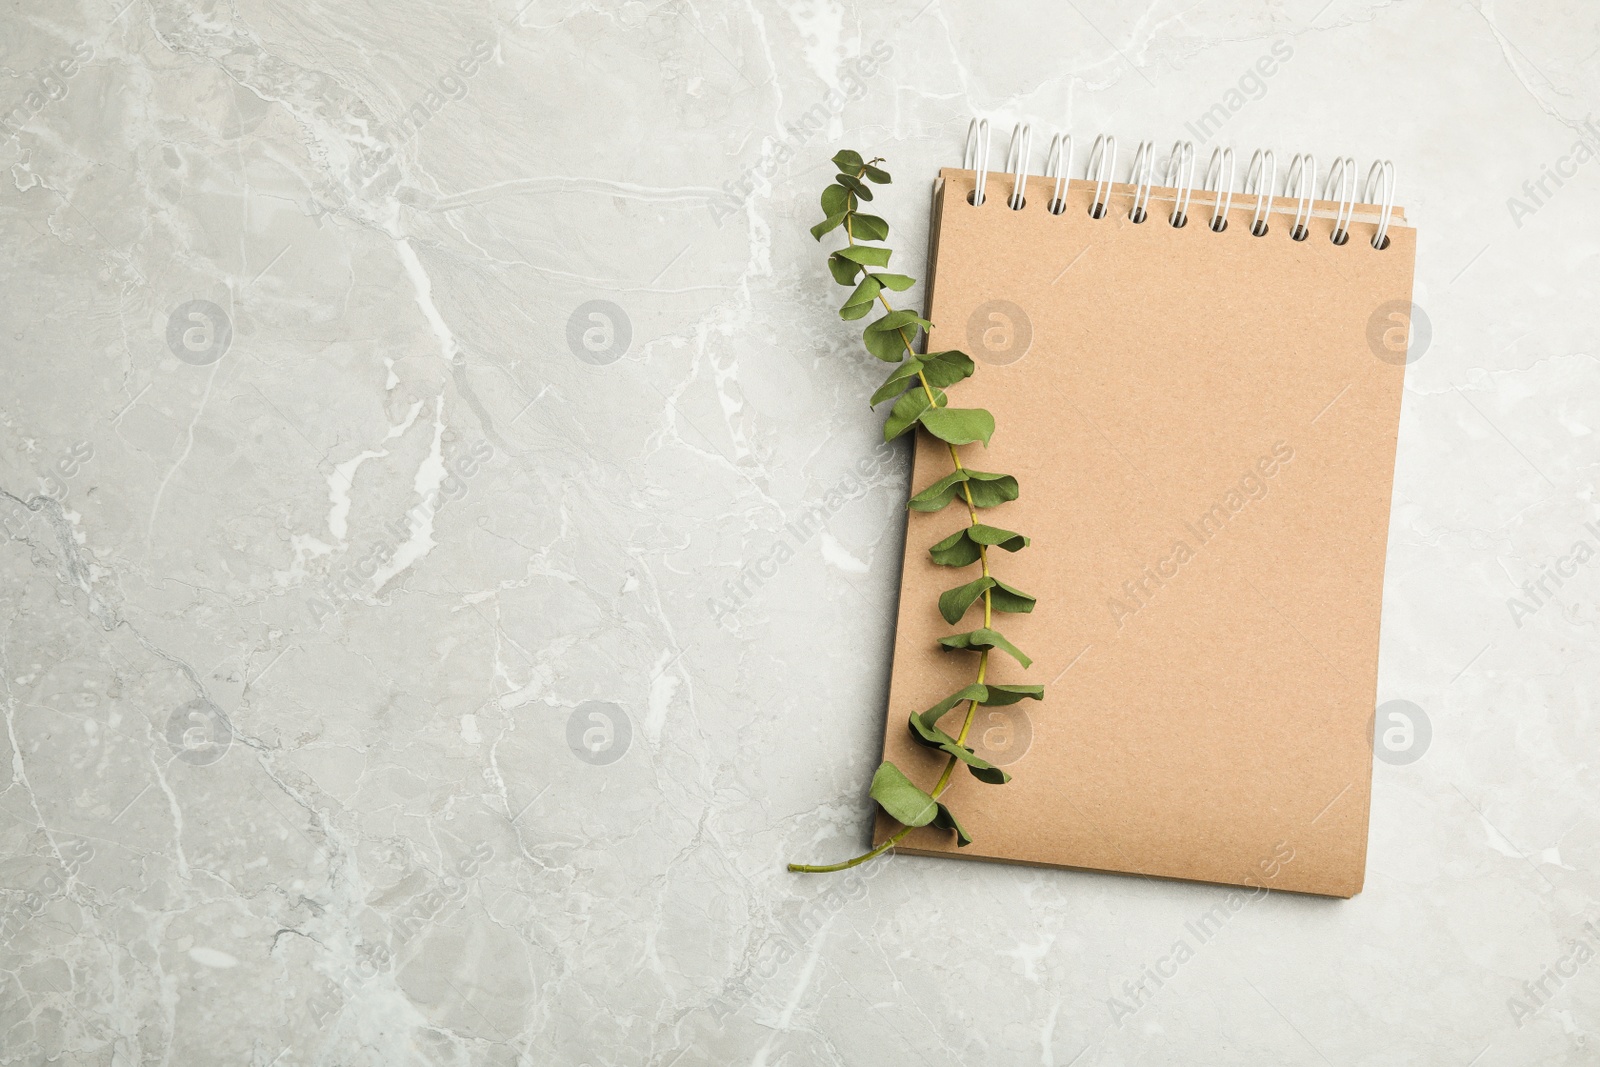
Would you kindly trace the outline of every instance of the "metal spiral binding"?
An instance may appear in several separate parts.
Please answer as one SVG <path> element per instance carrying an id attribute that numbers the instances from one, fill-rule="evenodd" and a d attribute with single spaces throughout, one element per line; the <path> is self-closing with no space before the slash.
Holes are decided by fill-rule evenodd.
<path id="1" fill-rule="evenodd" d="M 1086 180 L 1095 180 L 1095 191 L 1090 210 L 1090 216 L 1097 219 L 1105 216 L 1107 202 L 1114 179 L 1114 171 L 1116 155 L 1116 141 L 1114 136 L 1102 135 L 1097 138 L 1091 151 L 1086 174 Z"/>
<path id="2" fill-rule="evenodd" d="M 1394 204 L 1394 164 L 1388 160 L 1377 160 L 1369 171 L 1362 195 L 1363 202 L 1381 204 L 1381 213 L 1377 229 L 1370 243 L 1374 249 L 1382 250 L 1388 247 L 1389 239 L 1387 235 Z M 1381 182 L 1382 190 L 1381 200 L 1373 194 L 1375 182 Z"/>
<path id="3" fill-rule="evenodd" d="M 964 156 L 963 169 L 975 170 L 977 175 L 975 186 L 968 202 L 974 206 L 982 206 L 985 199 L 985 190 L 990 151 L 990 141 L 989 124 L 987 119 L 974 119 L 969 128 Z"/>
<path id="4" fill-rule="evenodd" d="M 1186 225 L 1188 210 L 1193 189 L 1194 173 L 1194 150 L 1192 142 L 1180 141 L 1175 143 L 1168 161 L 1167 184 L 1175 189 L 1174 206 L 1169 218 L 1169 224 L 1178 229 Z"/>
<path id="5" fill-rule="evenodd" d="M 1270 149 L 1255 151 L 1246 174 L 1244 194 L 1249 195 L 1253 190 L 1256 196 L 1256 204 L 1253 212 L 1250 232 L 1255 236 L 1266 236 L 1268 232 L 1267 220 L 1270 215 L 1276 174 L 1276 164 L 1274 152 Z"/>
<path id="6" fill-rule="evenodd" d="M 1014 129 L 1008 151 L 1006 168 L 1013 175 L 1013 190 L 1008 200 L 1008 206 L 1013 210 L 1021 210 L 1025 205 L 1025 187 L 1028 175 L 1027 162 L 1032 146 L 1031 123 L 1018 123 Z"/>
<path id="7" fill-rule="evenodd" d="M 1215 194 L 1212 217 L 1208 226 L 1214 233 L 1226 230 L 1228 212 L 1231 207 L 1235 174 L 1234 154 L 1231 148 L 1219 148 L 1214 151 L 1206 173 L 1206 191 Z"/>
<path id="8" fill-rule="evenodd" d="M 1332 243 L 1343 246 L 1349 239 L 1348 227 L 1353 215 L 1356 192 L 1356 166 L 1353 157 L 1337 157 L 1330 170 L 1324 192 L 1324 200 L 1333 200 L 1336 186 L 1339 192 L 1334 226 L 1331 236 Z"/>
<path id="9" fill-rule="evenodd" d="M 1060 215 L 1065 209 L 1064 195 L 1067 185 L 1073 153 L 1073 139 L 1070 135 L 1056 135 L 1052 140 L 1045 171 L 1045 179 L 1055 178 L 1054 192 L 1048 206 L 1051 214 Z"/>
<path id="10" fill-rule="evenodd" d="M 1293 156 L 1287 177 L 1287 184 L 1294 187 L 1297 204 L 1291 234 L 1292 240 L 1303 241 L 1310 235 L 1307 227 L 1315 202 L 1315 158 L 1313 154 L 1306 153 Z"/>
<path id="11" fill-rule="evenodd" d="M 1137 148 L 1130 177 L 1135 185 L 1134 201 L 1129 213 L 1130 220 L 1136 224 L 1142 224 L 1148 217 L 1148 209 L 1155 171 L 1155 159 L 1154 142 L 1148 140 L 1140 143 Z"/>
<path id="12" fill-rule="evenodd" d="M 1272 149 L 1253 152 L 1239 194 L 1253 200 L 1248 233 L 1257 237 L 1268 237 L 1274 205 L 1279 196 L 1296 202 L 1288 236 L 1298 242 L 1309 238 L 1309 223 L 1316 213 L 1317 159 L 1309 152 L 1292 156 L 1281 195 L 1276 189 L 1277 159 Z M 1331 243 L 1341 246 L 1348 244 L 1357 203 L 1378 205 L 1380 212 L 1369 245 L 1377 251 L 1389 248 L 1395 193 L 1395 168 L 1391 160 L 1376 160 L 1359 187 L 1354 157 L 1336 157 L 1327 176 L 1322 199 L 1334 202 Z M 1238 177 L 1232 148 L 1215 148 L 1204 173 L 1203 192 L 1210 197 L 1211 211 L 1207 229 L 1220 233 L 1227 229 Z M 1173 190 L 1168 222 L 1174 229 L 1186 226 L 1195 186 L 1196 158 L 1193 142 L 1177 140 L 1165 162 L 1165 184 Z M 1094 185 L 1089 214 L 1096 220 L 1107 218 L 1116 182 L 1117 144 L 1115 136 L 1101 135 L 1094 140 L 1083 178 Z M 1127 184 L 1133 187 L 1128 219 L 1136 225 L 1147 221 L 1158 164 L 1153 141 L 1138 141 Z M 1052 137 L 1042 177 L 1055 183 L 1045 209 L 1054 216 L 1066 211 L 1074 142 L 1070 133 Z M 1013 130 L 1004 166 L 1014 180 L 1006 203 L 1011 210 L 1024 210 L 1032 144 L 1032 123 L 1018 121 Z M 967 199 L 974 207 L 985 204 L 989 161 L 990 136 L 988 119 L 974 119 L 969 127 L 963 167 L 975 172 L 974 189 Z"/>

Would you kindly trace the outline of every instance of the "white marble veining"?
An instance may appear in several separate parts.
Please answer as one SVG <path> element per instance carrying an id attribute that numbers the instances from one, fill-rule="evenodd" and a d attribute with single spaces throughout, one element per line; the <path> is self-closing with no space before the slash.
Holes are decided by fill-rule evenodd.
<path id="1" fill-rule="evenodd" d="M 21 0 L 0 10 L 0 526 L 0 1065 L 1077 1064 L 1575 1065 L 1600 1063 L 1600 787 L 1596 774 L 1600 567 L 1574 545 L 1600 545 L 1595 475 L 1600 268 L 1600 12 L 1579 0 L 979 3 L 972 0 L 391 4 L 235 0 Z M 886 685 L 908 465 L 863 402 L 875 380 L 806 228 L 838 147 L 885 155 L 898 180 L 879 200 L 910 274 L 922 273 L 929 176 L 956 158 L 969 114 L 1167 144 L 1214 116 L 1207 143 L 1396 160 L 1400 199 L 1421 231 L 1416 288 L 1432 337 L 1407 376 L 1387 580 L 1379 697 L 1421 707 L 1432 729 L 1420 759 L 1377 763 L 1367 889 L 1348 903 L 1267 894 L 1202 941 L 1187 931 L 1227 890 L 1138 879 L 900 857 L 836 879 L 790 876 L 784 860 L 844 857 L 865 840 Z M 789 525 L 817 505 L 828 518 L 815 537 Z"/>

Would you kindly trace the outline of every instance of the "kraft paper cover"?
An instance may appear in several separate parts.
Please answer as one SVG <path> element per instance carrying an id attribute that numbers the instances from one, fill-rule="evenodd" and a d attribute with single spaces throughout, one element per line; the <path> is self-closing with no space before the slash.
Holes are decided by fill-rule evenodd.
<path id="1" fill-rule="evenodd" d="M 993 624 L 1035 660 L 1027 671 L 1000 651 L 990 654 L 989 681 L 1046 684 L 1046 700 L 979 710 L 968 743 L 1014 776 L 1006 786 L 984 785 L 959 767 L 945 798 L 976 840 L 959 851 L 948 830 L 915 829 L 901 851 L 1241 884 L 1348 897 L 1364 882 L 1381 599 L 1416 234 L 1395 211 L 1387 249 L 1371 248 L 1379 208 L 1358 204 L 1346 245 L 1331 243 L 1335 205 L 1318 201 L 1306 241 L 1290 239 L 1293 202 L 1276 201 L 1265 237 L 1250 233 L 1254 197 L 1235 197 L 1222 233 L 1208 228 L 1213 206 L 1197 192 L 1183 229 L 1168 224 L 1173 191 L 1156 188 L 1145 223 L 1131 222 L 1132 186 L 1114 185 L 1105 218 L 1091 218 L 1092 183 L 1072 181 L 1062 214 L 1047 210 L 1053 183 L 1031 180 L 1025 208 L 1010 211 L 1011 176 L 990 172 L 984 206 L 968 204 L 973 172 L 945 169 L 936 188 L 927 310 L 930 352 L 958 347 L 979 361 L 975 376 L 950 388 L 951 406 L 989 408 L 999 426 L 990 444 L 961 449 L 967 467 L 1017 475 L 1022 496 L 979 517 L 1033 538 L 1019 554 L 990 549 L 992 573 L 1040 600 L 1033 614 L 995 614 Z M 945 758 L 912 742 L 905 721 L 974 679 L 976 654 L 938 650 L 938 637 L 982 626 L 981 600 L 957 627 L 939 617 L 937 595 L 980 572 L 934 566 L 926 549 L 969 521 L 962 506 L 909 515 L 884 756 L 931 789 Z M 921 489 L 954 469 L 946 446 L 918 430 L 913 488 Z M 952 735 L 959 729 L 965 705 L 941 721 Z M 899 828 L 880 813 L 876 841 Z"/>

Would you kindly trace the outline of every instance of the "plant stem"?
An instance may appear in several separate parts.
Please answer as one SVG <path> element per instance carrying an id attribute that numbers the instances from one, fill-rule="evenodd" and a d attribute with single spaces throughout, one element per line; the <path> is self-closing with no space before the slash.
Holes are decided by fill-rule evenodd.
<path id="1" fill-rule="evenodd" d="M 880 845 L 868 852 L 837 864 L 825 865 L 808 865 L 792 863 L 788 864 L 787 869 L 792 872 L 807 873 L 829 873 L 849 869 L 875 858 L 891 849 L 911 831 L 912 827 L 902 827 L 902 829 L 887 839 Z"/>
<path id="2" fill-rule="evenodd" d="M 868 852 L 837 864 L 825 865 L 788 864 L 788 871 L 804 873 L 826 873 L 849 869 L 880 856 L 891 849 L 910 833 L 913 827 L 905 826 Z M 956 757 L 950 756 L 931 794 L 936 801 L 947 788 L 958 762 Z M 979 700 L 975 698 L 969 702 L 960 732 L 956 739 L 958 745 L 964 744 L 974 721 Z M 969 518 L 969 527 L 980 525 L 969 483 L 963 483 L 962 487 Z M 919 370 L 916 374 L 931 407 L 939 406 L 934 392 L 923 371 Z M 992 620 L 992 604 L 991 589 L 983 592 L 983 626 L 989 628 Z M 985 682 L 989 651 L 985 650 L 980 653 L 976 682 L 981 685 Z M 916 357 L 911 336 L 903 326 L 898 332 L 908 356 Z M 990 577 L 987 546 L 979 545 L 982 576 Z M 956 446 L 946 442 L 955 470 L 965 470 Z M 844 226 L 850 246 L 855 246 L 851 216 L 847 213 Z M 895 311 L 880 289 L 878 298 L 888 313 Z M 851 192 L 849 206 L 853 213 L 858 198 Z M 860 178 L 865 168 L 855 175 Z"/>

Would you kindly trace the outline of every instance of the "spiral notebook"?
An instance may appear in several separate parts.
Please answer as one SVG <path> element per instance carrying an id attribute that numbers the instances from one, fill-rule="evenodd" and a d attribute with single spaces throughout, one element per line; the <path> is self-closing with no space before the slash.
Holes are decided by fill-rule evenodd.
<path id="1" fill-rule="evenodd" d="M 997 627 L 1034 659 L 1030 669 L 992 655 L 990 682 L 1046 684 L 1044 701 L 980 709 L 968 742 L 1014 777 L 998 787 L 958 774 L 946 796 L 975 841 L 960 850 L 948 830 L 915 829 L 900 851 L 1127 873 L 1348 897 L 1363 887 L 1382 589 L 1416 236 L 1392 201 L 1393 167 L 1374 165 L 1357 200 L 1355 161 L 1337 159 L 1318 198 L 1316 161 L 1295 156 L 1279 192 L 1275 157 L 1257 152 L 1237 182 L 1231 152 L 1217 152 L 1202 171 L 1183 142 L 1161 161 L 1150 143 L 1138 145 L 1127 181 L 1116 181 L 1116 142 L 1101 137 L 1089 155 L 1089 179 L 1070 179 L 1070 140 L 1054 141 L 1043 173 L 1031 176 L 1027 130 L 1019 130 L 1005 171 L 987 171 L 987 147 L 970 140 L 967 166 L 942 170 L 935 185 L 926 302 L 930 351 L 959 348 L 976 358 L 977 374 L 951 389 L 952 404 L 990 409 L 998 427 L 988 448 L 965 446 L 964 463 L 1018 476 L 1022 496 L 982 516 L 1033 538 L 1023 552 L 992 552 L 995 576 L 1039 598 L 1032 614 L 996 615 Z M 972 656 L 941 653 L 938 593 L 971 577 L 931 563 L 927 548 L 968 522 L 956 508 L 909 515 L 884 754 L 924 786 L 938 775 L 944 757 L 911 741 L 905 719 L 972 681 Z M 953 470 L 948 450 L 924 433 L 915 446 L 914 486 L 920 489 Z M 877 842 L 898 827 L 879 815 Z"/>

